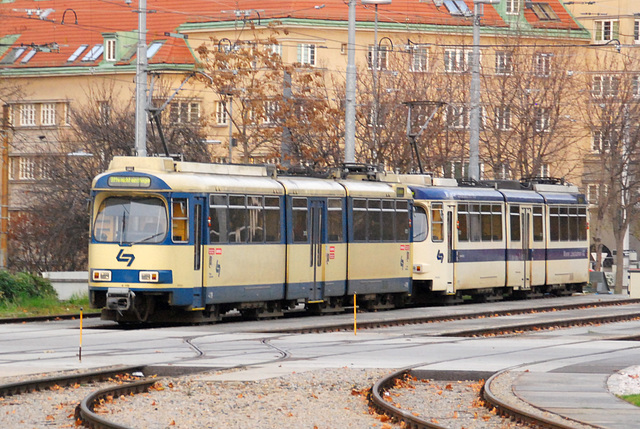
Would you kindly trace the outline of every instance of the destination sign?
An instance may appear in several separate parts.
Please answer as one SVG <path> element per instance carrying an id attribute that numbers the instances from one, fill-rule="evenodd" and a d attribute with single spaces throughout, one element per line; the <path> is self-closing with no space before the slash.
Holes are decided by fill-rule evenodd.
<path id="1" fill-rule="evenodd" d="M 133 176 L 112 176 L 108 178 L 108 185 L 111 187 L 139 188 L 146 188 L 150 187 L 151 183 L 151 179 L 149 177 Z"/>

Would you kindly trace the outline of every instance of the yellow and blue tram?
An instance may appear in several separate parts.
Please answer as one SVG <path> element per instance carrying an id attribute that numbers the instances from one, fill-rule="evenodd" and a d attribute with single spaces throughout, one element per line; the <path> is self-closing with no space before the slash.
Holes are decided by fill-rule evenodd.
<path id="1" fill-rule="evenodd" d="M 402 302 L 410 294 L 412 263 L 410 247 L 412 202 L 408 187 L 400 183 L 348 180 L 332 180 L 303 177 L 277 177 L 264 166 L 208 165 L 173 161 L 167 158 L 115 157 L 107 172 L 95 178 L 92 189 L 92 226 L 89 258 L 91 303 L 103 310 L 103 318 L 123 322 L 181 321 L 216 320 L 231 308 L 255 317 L 279 316 L 283 309 L 303 304 L 309 309 L 321 312 L 340 311 L 345 298 L 358 294 L 361 304 L 370 308 L 387 308 Z"/>
<path id="2" fill-rule="evenodd" d="M 92 306 L 102 309 L 102 318 L 123 323 L 215 321 L 233 308 L 250 317 L 274 317 L 301 304 L 313 312 L 338 312 L 357 295 L 359 305 L 369 309 L 382 309 L 443 299 L 458 300 L 468 295 L 481 300 L 502 298 L 511 295 L 580 290 L 588 276 L 586 200 L 573 186 L 536 184 L 483 187 L 462 187 L 454 181 L 421 176 L 382 173 L 340 174 L 333 178 L 279 176 L 266 166 L 217 165 L 181 162 L 166 158 L 115 157 L 108 170 L 94 179 L 91 194 L 91 240 L 89 250 L 89 290 Z"/>

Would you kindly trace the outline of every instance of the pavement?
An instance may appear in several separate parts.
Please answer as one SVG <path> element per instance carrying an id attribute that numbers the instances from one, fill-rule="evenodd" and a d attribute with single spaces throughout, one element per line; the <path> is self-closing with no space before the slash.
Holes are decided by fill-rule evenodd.
<path id="1" fill-rule="evenodd" d="M 637 348 L 608 353 L 601 358 L 579 362 L 552 362 L 556 365 L 542 364 L 531 365 L 511 371 L 511 391 L 516 398 L 527 403 L 536 409 L 557 415 L 569 420 L 603 428 L 618 429 L 640 428 L 640 408 L 633 405 L 615 396 L 609 388 L 608 381 L 614 375 L 628 367 L 637 366 L 640 360 Z"/>

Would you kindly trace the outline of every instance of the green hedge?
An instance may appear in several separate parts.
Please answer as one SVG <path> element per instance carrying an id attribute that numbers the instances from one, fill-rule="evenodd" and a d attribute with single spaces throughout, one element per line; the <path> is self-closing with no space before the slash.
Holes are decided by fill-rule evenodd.
<path id="1" fill-rule="evenodd" d="M 6 271 L 0 271 L 0 303 L 4 303 L 13 302 L 21 298 L 31 298 L 35 297 L 52 298 L 57 298 L 57 293 L 49 281 L 40 277 L 27 273 L 22 273 L 12 274 Z"/>

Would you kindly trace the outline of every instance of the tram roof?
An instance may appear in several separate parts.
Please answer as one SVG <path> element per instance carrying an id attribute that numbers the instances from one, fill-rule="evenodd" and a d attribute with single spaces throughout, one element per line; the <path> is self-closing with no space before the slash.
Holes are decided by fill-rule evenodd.
<path id="1" fill-rule="evenodd" d="M 506 202 L 511 203 L 523 203 L 544 204 L 544 198 L 538 193 L 533 191 L 517 190 L 500 189 L 499 192 L 503 194 Z"/>
<path id="2" fill-rule="evenodd" d="M 483 201 L 487 201 L 504 202 L 505 198 L 501 193 L 493 189 L 487 188 L 455 187 L 431 187 L 411 186 L 408 187 L 413 191 L 415 200 L 429 199 L 442 200 L 460 200 Z"/>
<path id="3" fill-rule="evenodd" d="M 338 182 L 325 179 L 298 177 L 279 177 L 278 180 L 286 190 L 289 195 L 325 196 L 332 196 L 343 197 L 345 194 L 345 189 Z"/>
<path id="4" fill-rule="evenodd" d="M 568 193 L 546 192 L 539 192 L 548 204 L 586 204 L 586 198 L 584 194 Z"/>
<path id="5" fill-rule="evenodd" d="M 407 199 L 411 197 L 405 185 L 381 182 L 351 180 L 344 180 L 340 182 L 347 190 L 348 195 L 351 197 L 362 197 L 385 198 L 403 198 Z M 398 195 L 398 188 L 404 189 L 404 193 L 402 195 Z"/>

